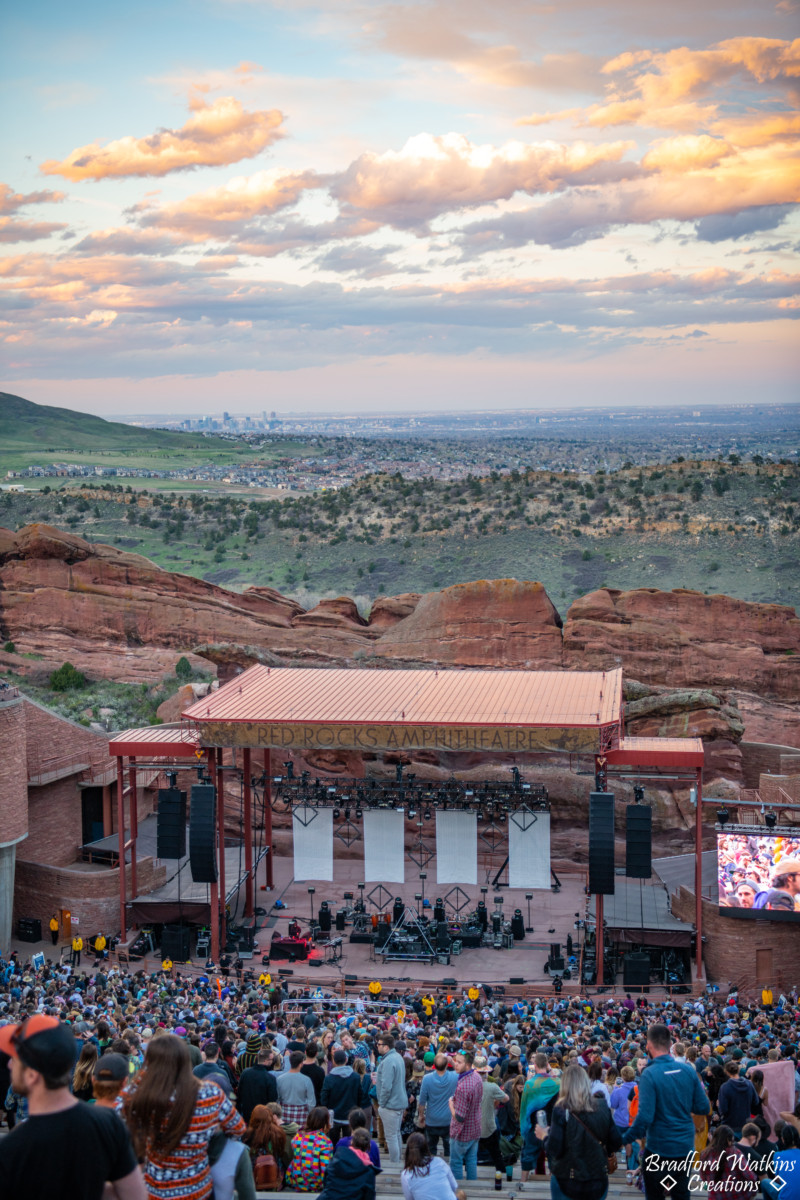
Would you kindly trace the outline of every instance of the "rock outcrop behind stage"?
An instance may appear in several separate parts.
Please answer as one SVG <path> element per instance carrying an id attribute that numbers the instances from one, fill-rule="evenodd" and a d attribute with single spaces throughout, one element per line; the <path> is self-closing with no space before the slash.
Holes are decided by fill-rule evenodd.
<path id="1" fill-rule="evenodd" d="M 563 621 L 541 583 L 507 580 L 469 582 L 424 595 L 411 594 L 377 599 L 367 620 L 348 597 L 325 600 L 309 611 L 269 587 L 252 587 L 239 594 L 194 577 L 165 571 L 147 559 L 46 525 L 30 525 L 16 532 L 0 529 L 0 639 L 15 642 L 17 654 L 0 658 L 21 672 L 54 668 L 68 659 L 91 677 L 135 681 L 154 680 L 173 668 L 179 655 L 195 652 L 216 665 L 222 678 L 256 661 L 274 665 L 411 667 L 416 665 L 573 670 L 624 667 L 628 688 L 630 733 L 703 736 L 710 763 L 721 779 L 736 780 L 739 741 L 772 741 L 800 748 L 800 621 L 792 608 L 685 591 L 601 589 L 574 602 Z"/>

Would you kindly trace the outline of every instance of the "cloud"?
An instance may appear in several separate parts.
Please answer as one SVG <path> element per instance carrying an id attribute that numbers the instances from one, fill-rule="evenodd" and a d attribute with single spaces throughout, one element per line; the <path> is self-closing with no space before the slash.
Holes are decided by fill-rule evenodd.
<path id="1" fill-rule="evenodd" d="M 729 214 L 716 214 L 705 217 L 698 222 L 696 228 L 697 235 L 700 240 L 713 243 L 729 239 L 733 240 L 750 236 L 755 233 L 775 229 L 791 214 L 796 206 L 789 204 L 782 205 L 767 205 L 749 208 L 737 213 Z"/>
<path id="2" fill-rule="evenodd" d="M 642 159 L 642 166 L 647 169 L 671 173 L 682 173 L 700 168 L 713 167 L 724 158 L 734 153 L 734 148 L 725 140 L 704 135 L 685 135 L 657 141 Z"/>
<path id="3" fill-rule="evenodd" d="M 514 123 L 518 126 L 539 126 L 562 120 L 566 120 L 576 118 L 581 115 L 581 109 L 577 108 L 570 108 L 553 112 L 537 113 L 531 114 L 526 117 L 518 118 Z"/>
<path id="4" fill-rule="evenodd" d="M 210 104 L 197 95 L 190 100 L 192 115 L 179 130 L 163 130 L 144 138 L 124 137 L 102 147 L 97 143 L 77 148 L 63 161 L 48 160 L 40 166 L 47 175 L 59 175 L 74 181 L 135 176 L 163 176 L 169 173 L 204 166 L 226 165 L 255 156 L 283 136 L 284 115 L 278 110 L 246 111 L 234 97 L 221 97 Z"/>
<path id="5" fill-rule="evenodd" d="M 275 169 L 259 172 L 251 176 L 238 176 L 219 187 L 195 194 L 175 204 L 156 206 L 143 203 L 129 210 L 142 226 L 150 226 L 175 232 L 191 242 L 232 236 L 242 232 L 242 224 L 294 205 L 305 190 L 318 186 L 319 182 L 314 172 L 296 172 Z"/>
<path id="6" fill-rule="evenodd" d="M 40 240 L 67 228 L 64 223 L 42 222 L 16 219 L 15 214 L 27 206 L 48 203 L 58 203 L 65 199 L 65 193 L 47 189 L 26 193 L 15 192 L 8 184 L 0 183 L 0 243 L 10 244 Z"/>
<path id="7" fill-rule="evenodd" d="M 631 143 L 617 142 L 595 145 L 581 141 L 566 145 L 548 142 L 533 145 L 513 141 L 499 147 L 475 145 L 458 133 L 439 136 L 424 134 L 411 138 L 399 152 L 365 153 L 330 183 L 330 192 L 345 211 L 358 212 L 400 229 L 424 225 L 441 214 L 511 198 L 515 193 L 544 194 L 555 192 L 582 180 L 621 178 L 638 172 L 635 164 L 622 163 L 623 156 L 631 147 Z"/>

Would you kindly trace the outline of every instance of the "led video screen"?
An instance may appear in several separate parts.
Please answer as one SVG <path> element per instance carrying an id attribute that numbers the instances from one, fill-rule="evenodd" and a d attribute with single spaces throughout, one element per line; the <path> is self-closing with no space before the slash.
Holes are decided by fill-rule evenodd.
<path id="1" fill-rule="evenodd" d="M 719 832 L 717 836 L 719 905 L 724 910 L 754 917 L 800 918 L 800 834 L 778 834 L 766 836 L 759 833 L 731 833 Z"/>

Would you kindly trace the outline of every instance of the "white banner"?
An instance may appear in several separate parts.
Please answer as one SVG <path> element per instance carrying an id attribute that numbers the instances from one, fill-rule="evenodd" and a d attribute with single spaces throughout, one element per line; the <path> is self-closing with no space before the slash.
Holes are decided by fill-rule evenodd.
<path id="1" fill-rule="evenodd" d="M 294 879 L 299 881 L 312 880 L 333 880 L 333 818 L 332 809 L 326 808 L 299 807 L 293 810 Z"/>
<path id="2" fill-rule="evenodd" d="M 509 851 L 509 887 L 514 888 L 550 888 L 550 813 L 530 810 L 524 807 L 508 815 Z"/>
<path id="3" fill-rule="evenodd" d="M 365 882 L 404 883 L 404 863 L 405 859 L 404 832 L 405 812 L 393 810 L 364 810 L 363 815 Z"/>
<path id="4" fill-rule="evenodd" d="M 436 834 L 437 884 L 452 883 L 466 885 L 477 885 L 477 814 L 473 812 L 457 812 L 436 810 Z"/>

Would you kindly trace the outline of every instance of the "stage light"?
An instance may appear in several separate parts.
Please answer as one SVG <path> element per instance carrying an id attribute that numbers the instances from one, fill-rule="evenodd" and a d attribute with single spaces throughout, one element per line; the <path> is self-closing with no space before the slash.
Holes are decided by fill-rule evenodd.
<path id="1" fill-rule="evenodd" d="M 765 822 L 766 826 L 770 829 L 774 829 L 777 822 L 777 816 L 775 812 L 771 811 L 765 814 Z"/>
<path id="2" fill-rule="evenodd" d="M 334 808 L 333 811 L 333 819 L 337 821 L 340 817 L 340 812 L 339 808 Z"/>
<path id="3" fill-rule="evenodd" d="M 294 764 L 292 760 L 287 760 L 281 765 L 285 766 L 287 778 L 291 781 L 294 777 Z M 303 779 L 307 778 L 307 772 L 303 772 Z"/>
<path id="4" fill-rule="evenodd" d="M 337 788 L 334 784 L 333 786 L 328 786 L 327 791 L 330 794 L 334 794 L 337 792 Z"/>
<path id="5" fill-rule="evenodd" d="M 424 820 L 429 821 L 432 819 L 432 813 L 430 808 L 426 808 L 423 814 Z"/>
<path id="6" fill-rule="evenodd" d="M 363 815 L 363 812 L 361 806 L 357 807 L 355 811 L 355 815 L 356 819 L 361 819 Z"/>
<path id="7" fill-rule="evenodd" d="M 730 813 L 727 808 L 723 806 L 716 810 L 716 818 L 718 823 L 723 826 L 728 822 Z"/>
<path id="8" fill-rule="evenodd" d="M 641 803 L 644 799 L 644 788 L 638 785 L 634 787 L 634 799 L 637 804 Z"/>
<path id="9" fill-rule="evenodd" d="M 413 820 L 416 816 L 416 810 L 412 808 L 408 808 L 408 819 Z"/>

